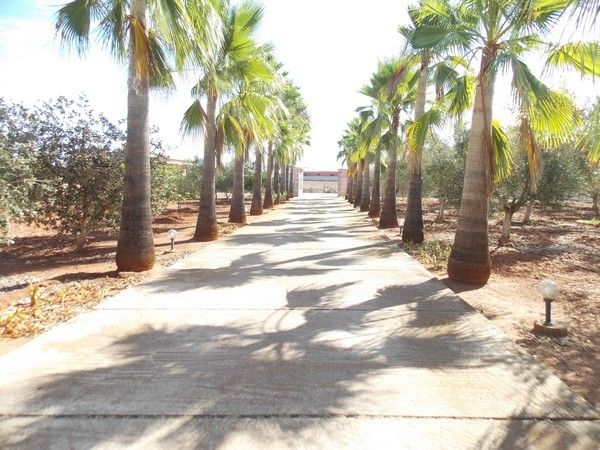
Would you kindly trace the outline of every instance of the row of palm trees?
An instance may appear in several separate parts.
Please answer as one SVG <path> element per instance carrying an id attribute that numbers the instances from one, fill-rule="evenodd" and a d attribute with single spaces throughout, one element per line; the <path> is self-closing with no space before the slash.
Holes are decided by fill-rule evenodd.
<path id="1" fill-rule="evenodd" d="M 370 83 L 360 91 L 371 100 L 370 106 L 358 108 L 356 117 L 350 122 L 339 143 L 341 150 L 338 157 L 347 161 L 349 172 L 346 199 L 373 217 L 379 216 L 379 228 L 397 227 L 396 198 L 396 165 L 399 147 L 403 147 L 408 158 L 410 171 L 406 213 L 402 234 L 403 242 L 419 243 L 423 241 L 421 178 L 421 158 L 429 132 L 452 119 L 462 120 L 463 111 L 472 110 L 463 192 L 456 234 L 448 264 L 448 275 L 452 280 L 485 285 L 491 273 L 488 228 L 488 199 L 496 183 L 510 172 L 512 165 L 512 149 L 499 123 L 493 119 L 493 99 L 495 82 L 499 72 L 510 75 L 520 133 L 518 149 L 527 155 L 533 190 L 542 170 L 540 147 L 570 139 L 581 124 L 581 118 L 571 98 L 563 92 L 553 90 L 531 71 L 526 62 L 529 57 L 544 58 L 546 72 L 558 69 L 574 70 L 583 75 L 595 76 L 600 74 L 600 45 L 596 42 L 554 42 L 558 27 L 575 23 L 588 27 L 598 15 L 598 2 L 582 0 L 474 0 L 465 2 L 452 0 L 421 0 L 416 6 L 408 8 L 411 24 L 398 29 L 405 43 L 400 57 L 380 64 Z M 382 204 L 379 212 L 379 183 L 382 149 L 387 149 L 386 177 Z M 370 162 L 374 162 L 373 192 L 369 192 Z"/>
<path id="2" fill-rule="evenodd" d="M 153 267 L 155 259 L 150 202 L 149 113 L 149 93 L 151 88 L 171 88 L 174 84 L 173 72 L 197 73 L 198 77 L 192 90 L 193 102 L 184 113 L 181 125 L 182 133 L 204 136 L 204 152 L 199 213 L 194 238 L 200 242 L 218 238 L 215 197 L 215 171 L 226 149 L 234 150 L 235 176 L 230 221 L 245 223 L 243 168 L 251 150 L 255 153 L 255 183 L 250 214 L 261 214 L 263 209 L 272 207 L 290 189 L 292 168 L 308 139 L 309 121 L 306 108 L 298 91 L 273 56 L 271 46 L 256 43 L 255 33 L 263 15 L 262 7 L 248 1 L 233 5 L 227 0 L 73 0 L 58 10 L 56 22 L 57 33 L 64 44 L 82 53 L 87 49 L 93 27 L 101 44 L 110 49 L 117 60 L 128 61 L 128 100 L 125 183 L 116 261 L 119 271 L 144 271 Z M 262 159 L 265 152 L 267 159 L 267 181 L 264 202 L 262 198 Z"/>

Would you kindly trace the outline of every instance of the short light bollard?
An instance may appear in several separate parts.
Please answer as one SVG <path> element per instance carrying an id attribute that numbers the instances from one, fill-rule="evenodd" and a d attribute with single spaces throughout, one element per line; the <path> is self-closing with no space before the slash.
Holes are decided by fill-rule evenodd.
<path id="1" fill-rule="evenodd" d="M 174 251 L 174 244 L 177 233 L 178 232 L 174 229 L 172 229 L 168 231 L 168 236 L 171 242 L 171 244 L 170 251 Z"/>
<path id="2" fill-rule="evenodd" d="M 538 286 L 538 290 L 542 297 L 545 303 L 545 320 L 542 324 L 538 321 L 534 322 L 534 327 L 533 331 L 538 334 L 543 334 L 549 336 L 561 337 L 567 335 L 567 328 L 565 324 L 553 323 L 552 318 L 552 303 L 557 299 L 559 291 L 559 285 L 550 279 L 543 279 Z"/>

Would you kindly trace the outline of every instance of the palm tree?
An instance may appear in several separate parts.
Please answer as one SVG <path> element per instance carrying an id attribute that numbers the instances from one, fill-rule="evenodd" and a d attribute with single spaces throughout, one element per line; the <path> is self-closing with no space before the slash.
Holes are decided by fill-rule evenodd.
<path id="1" fill-rule="evenodd" d="M 57 32 L 65 45 L 74 46 L 81 54 L 87 50 L 92 25 L 96 25 L 100 42 L 109 48 L 118 61 L 128 60 L 128 83 L 126 161 L 122 211 L 116 257 L 117 268 L 121 271 L 144 271 L 153 267 L 155 260 L 150 199 L 149 125 L 149 88 L 154 87 L 166 87 L 173 83 L 167 60 L 167 52 L 174 51 L 184 53 L 189 41 L 192 25 L 196 28 L 194 36 L 203 38 L 194 42 L 198 47 L 206 48 L 212 31 L 208 27 L 212 3 L 199 0 L 184 3 L 180 0 L 165 0 L 161 3 L 149 0 L 133 0 L 126 2 L 115 0 L 103 0 L 89 1 L 73 0 L 58 10 L 56 25 Z"/>
<path id="2" fill-rule="evenodd" d="M 478 0 L 463 3 L 453 9 L 461 20 L 451 26 L 430 25 L 427 21 L 449 20 L 448 11 L 441 8 L 429 8 L 419 14 L 424 22 L 416 27 L 412 43 L 415 48 L 431 48 L 452 36 L 454 48 L 463 52 L 465 56 L 471 56 L 478 51 L 480 55 L 480 65 L 477 77 L 462 199 L 456 235 L 448 263 L 448 275 L 453 280 L 477 284 L 486 284 L 491 272 L 488 229 L 488 197 L 493 189 L 493 177 L 496 171 L 493 165 L 499 142 L 492 126 L 492 108 L 495 78 L 499 70 L 511 71 L 513 88 L 520 114 L 520 144 L 528 153 L 530 171 L 540 170 L 538 140 L 542 134 L 568 135 L 573 128 L 575 117 L 572 106 L 564 97 L 553 92 L 533 74 L 522 57 L 533 49 L 546 49 L 549 53 L 548 62 L 553 65 L 571 65 L 583 72 L 598 73 L 597 62 L 589 56 L 597 54 L 598 44 L 580 43 L 560 46 L 545 44 L 559 19 L 569 8 L 571 2 L 548 2 L 544 0 L 517 1 Z"/>
<path id="3" fill-rule="evenodd" d="M 253 37 L 264 13 L 262 8 L 250 2 L 244 2 L 234 6 L 223 8 L 220 15 L 223 31 L 223 38 L 207 50 L 199 48 L 189 56 L 201 69 L 202 75 L 192 91 L 195 100 L 185 113 L 182 123 L 182 132 L 192 134 L 204 129 L 204 148 L 203 169 L 200 199 L 200 207 L 194 237 L 198 241 L 209 241 L 218 238 L 215 197 L 215 172 L 218 150 L 222 147 L 223 137 L 218 131 L 217 122 L 219 101 L 229 94 L 237 81 L 250 77 L 268 80 L 272 77 L 272 73 L 264 58 L 258 57 L 260 52 Z M 202 106 L 202 97 L 206 97 L 206 107 Z"/>
<path id="4" fill-rule="evenodd" d="M 422 185 L 421 167 L 425 139 L 431 126 L 439 123 L 441 119 L 460 115 L 471 105 L 474 88 L 474 80 L 465 69 L 464 74 L 459 74 L 458 67 L 466 69 L 464 60 L 450 53 L 456 43 L 456 36 L 450 34 L 446 38 L 427 48 L 413 49 L 413 41 L 415 37 L 415 27 L 421 25 L 452 27 L 462 20 L 449 5 L 447 0 L 421 0 L 418 6 L 409 8 L 409 15 L 413 24 L 400 27 L 399 31 L 406 41 L 406 52 L 414 53 L 419 60 L 419 76 L 415 101 L 414 120 L 407 131 L 407 141 L 409 152 L 409 183 L 404 224 L 402 230 L 402 242 L 419 243 L 423 242 Z M 435 84 L 436 100 L 429 111 L 425 111 L 427 100 L 427 87 L 429 83 Z M 431 9 L 444 12 L 433 16 L 426 13 Z"/>
<path id="5" fill-rule="evenodd" d="M 386 134 L 381 139 L 389 145 L 386 181 L 384 190 L 378 227 L 382 229 L 398 227 L 396 204 L 396 172 L 399 140 L 398 133 L 400 126 L 400 114 L 411 109 L 414 103 L 415 92 L 414 88 L 417 78 L 411 67 L 414 63 L 410 57 L 380 64 L 377 72 L 374 76 L 378 81 L 370 83 L 379 87 L 377 96 L 378 100 L 378 114 L 384 116 L 377 119 L 382 123 L 387 123 L 389 128 Z"/>

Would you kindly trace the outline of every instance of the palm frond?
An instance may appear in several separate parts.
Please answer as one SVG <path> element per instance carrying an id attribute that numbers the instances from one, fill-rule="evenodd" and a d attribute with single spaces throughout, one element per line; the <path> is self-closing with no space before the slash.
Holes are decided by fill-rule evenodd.
<path id="1" fill-rule="evenodd" d="M 185 112 L 180 127 L 180 132 L 184 135 L 199 136 L 204 130 L 207 118 L 206 114 L 200 100 L 196 99 Z"/>

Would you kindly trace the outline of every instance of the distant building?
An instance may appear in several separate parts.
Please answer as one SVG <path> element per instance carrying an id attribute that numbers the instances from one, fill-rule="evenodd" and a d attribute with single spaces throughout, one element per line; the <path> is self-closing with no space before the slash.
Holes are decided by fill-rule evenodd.
<path id="1" fill-rule="evenodd" d="M 306 171 L 303 178 L 304 182 L 304 192 L 311 193 L 338 193 L 338 185 L 339 175 L 338 171 Z"/>

